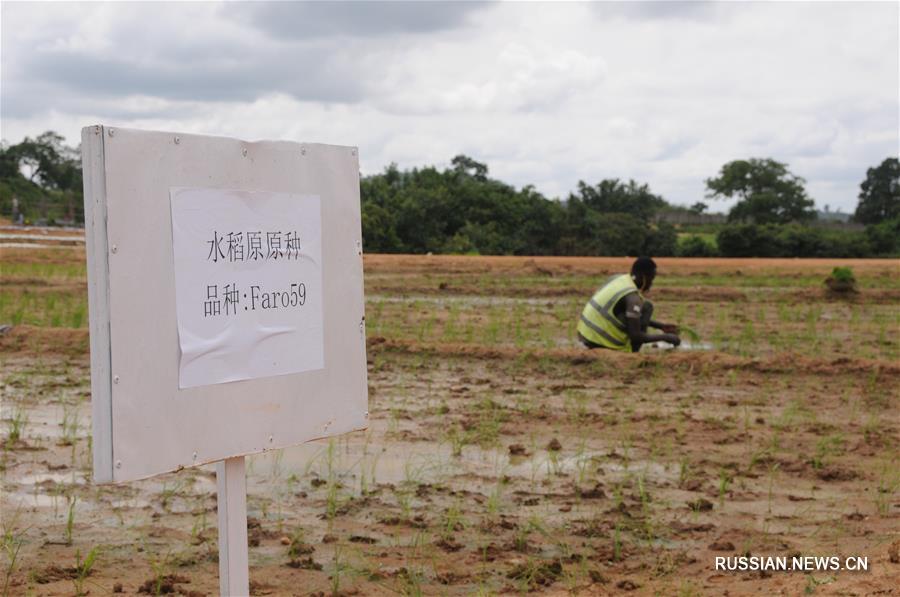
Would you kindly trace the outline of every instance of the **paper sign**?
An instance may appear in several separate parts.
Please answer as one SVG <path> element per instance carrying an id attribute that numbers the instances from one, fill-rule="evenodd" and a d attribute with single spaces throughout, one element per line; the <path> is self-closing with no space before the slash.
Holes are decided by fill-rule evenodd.
<path id="1" fill-rule="evenodd" d="M 177 321 L 180 348 L 179 387 L 184 388 L 324 369 L 321 197 L 272 192 L 197 188 L 171 188 L 170 193 L 172 221 Z"/>

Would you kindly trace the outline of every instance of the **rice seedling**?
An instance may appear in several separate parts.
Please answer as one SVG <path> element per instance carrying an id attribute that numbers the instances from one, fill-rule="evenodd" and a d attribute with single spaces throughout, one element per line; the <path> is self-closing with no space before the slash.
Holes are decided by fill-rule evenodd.
<path id="1" fill-rule="evenodd" d="M 810 574 L 806 578 L 806 583 L 804 587 L 804 594 L 810 595 L 815 593 L 818 586 L 834 582 L 835 578 L 833 577 L 827 577 L 819 579 Z"/>
<path id="2" fill-rule="evenodd" d="M 426 474 L 431 469 L 436 468 L 440 469 L 442 465 L 438 462 L 432 462 L 428 457 L 419 458 L 418 463 L 412 454 L 404 462 L 404 471 L 403 484 L 408 487 L 414 488 L 423 482 Z"/>
<path id="3" fill-rule="evenodd" d="M 683 324 L 679 323 L 678 325 L 681 333 L 685 335 L 689 338 L 692 343 L 700 343 L 701 338 L 698 332 L 693 328 Z"/>
<path id="4" fill-rule="evenodd" d="M 162 594 L 164 583 L 173 562 L 170 550 L 161 556 L 149 547 L 142 538 L 142 550 L 147 556 L 154 577 L 153 584 L 153 594 L 158 595 Z"/>
<path id="5" fill-rule="evenodd" d="M 733 475 L 726 469 L 721 469 L 719 474 L 718 493 L 720 507 L 724 506 L 725 497 L 728 492 L 732 482 L 733 482 Z"/>
<path id="6" fill-rule="evenodd" d="M 565 585 L 568 592 L 573 595 L 577 595 L 584 587 L 584 581 L 589 575 L 587 559 L 576 553 L 566 554 L 566 559 L 574 561 L 574 565 L 562 567 L 562 572 Z M 569 551 L 565 549 L 564 553 Z"/>
<path id="7" fill-rule="evenodd" d="M 586 439 L 582 437 L 576 450 L 575 459 L 575 468 L 576 474 L 575 483 L 576 489 L 579 489 L 588 483 L 590 475 L 592 471 L 590 465 L 594 462 L 594 458 L 587 454 L 586 449 Z"/>
<path id="8" fill-rule="evenodd" d="M 815 452 L 812 458 L 811 463 L 814 469 L 821 469 L 825 465 L 827 460 L 830 456 L 842 453 L 844 441 L 843 436 L 839 434 L 835 434 L 820 438 L 817 443 Z"/>
<path id="9" fill-rule="evenodd" d="M 75 517 L 77 498 L 74 496 L 69 496 L 69 503 L 66 521 L 64 541 L 65 545 L 71 545 L 73 540 L 73 536 Z"/>
<path id="10" fill-rule="evenodd" d="M 565 395 L 565 400 L 567 405 L 567 409 L 572 423 L 578 425 L 587 419 L 588 413 L 588 398 L 586 394 L 582 392 L 567 391 Z"/>
<path id="11" fill-rule="evenodd" d="M 683 487 L 686 483 L 692 476 L 692 472 L 690 463 L 687 456 L 682 456 L 679 462 L 678 487 Z"/>
<path id="12" fill-rule="evenodd" d="M 78 304 L 73 307 L 69 317 L 69 327 L 76 329 L 84 326 L 86 322 L 86 306 L 82 304 Z"/>
<path id="13" fill-rule="evenodd" d="M 204 537 L 205 533 L 209 527 L 207 517 L 207 511 L 203 503 L 203 499 L 201 496 L 199 506 L 195 511 L 196 512 L 192 526 L 190 535 L 192 544 L 196 544 L 204 542 L 205 538 Z"/>
<path id="14" fill-rule="evenodd" d="M 533 394 L 529 392 L 515 394 L 515 409 L 522 415 L 526 417 L 530 416 L 533 412 L 535 399 Z"/>
<path id="15" fill-rule="evenodd" d="M 491 518 L 495 517 L 499 512 L 502 506 L 503 488 L 504 484 L 501 476 L 499 477 L 486 501 L 486 513 Z"/>
<path id="16" fill-rule="evenodd" d="M 464 430 L 458 425 L 453 425 L 448 430 L 445 437 L 451 448 L 451 454 L 455 457 L 461 456 L 464 446 L 471 442 L 471 437 L 469 432 Z"/>
<path id="17" fill-rule="evenodd" d="M 888 516 L 890 512 L 890 508 L 898 491 L 900 491 L 900 473 L 895 466 L 891 466 L 891 463 L 883 463 L 881 467 L 878 479 L 878 483 L 874 497 L 875 509 L 879 516 Z"/>
<path id="18" fill-rule="evenodd" d="M 25 409 L 20 405 L 16 405 L 9 419 L 6 419 L 7 429 L 7 447 L 22 440 L 24 436 L 25 429 L 28 423 L 28 417 Z"/>
<path id="19" fill-rule="evenodd" d="M 9 594 L 11 580 L 17 565 L 19 553 L 24 542 L 24 531 L 17 532 L 12 529 L 18 516 L 18 512 L 13 517 L 3 522 L 3 533 L 0 540 L 6 565 L 4 573 L 3 597 L 7 597 Z"/>
<path id="20" fill-rule="evenodd" d="M 689 580 L 683 580 L 680 584 L 677 593 L 677 597 L 696 597 L 702 594 L 693 581 Z"/>
<path id="21" fill-rule="evenodd" d="M 433 333 L 432 330 L 437 320 L 437 316 L 433 314 L 422 323 L 418 326 L 417 335 L 417 340 L 420 342 L 424 342 L 431 338 Z"/>
<path id="22" fill-rule="evenodd" d="M 464 530 L 466 526 L 466 522 L 462 516 L 462 511 L 460 507 L 460 502 L 458 499 L 444 511 L 440 529 L 441 536 L 446 539 L 450 539 L 456 532 Z"/>
<path id="23" fill-rule="evenodd" d="M 79 415 L 76 407 L 66 403 L 63 407 L 63 415 L 59 424 L 62 430 L 61 437 L 59 444 L 65 446 L 74 446 L 77 438 L 79 427 Z"/>
<path id="24" fill-rule="evenodd" d="M 339 544 L 335 548 L 332 563 L 332 570 L 331 577 L 330 575 L 332 595 L 337 595 L 341 594 L 341 580 L 344 573 L 348 567 L 343 558 L 343 549 Z"/>
<path id="25" fill-rule="evenodd" d="M 460 308 L 458 303 L 453 303 L 449 308 L 443 329 L 442 340 L 446 342 L 454 342 L 458 341 L 459 333 L 458 322 L 460 314 Z"/>
<path id="26" fill-rule="evenodd" d="M 767 513 L 771 515 L 772 513 L 772 506 L 774 494 L 774 490 L 775 478 L 780 466 L 778 463 L 773 463 L 768 469 L 768 479 L 767 502 Z"/>
<path id="27" fill-rule="evenodd" d="M 503 323 L 503 312 L 499 311 L 495 308 L 491 308 L 488 312 L 488 325 L 485 327 L 483 339 L 484 345 L 491 346 L 497 345 Z"/>
<path id="28" fill-rule="evenodd" d="M 413 496 L 415 491 L 416 485 L 412 484 L 400 484 L 393 488 L 394 497 L 400 510 L 402 520 L 406 521 L 410 521 L 413 517 L 412 513 L 413 509 Z"/>
<path id="29" fill-rule="evenodd" d="M 400 588 L 403 595 L 407 595 L 413 597 L 418 597 L 424 594 L 422 587 L 424 576 L 417 566 L 408 566 L 410 567 L 405 567 L 406 573 L 400 576 L 402 583 Z"/>
<path id="30" fill-rule="evenodd" d="M 163 486 L 160 492 L 160 502 L 164 511 L 170 512 L 172 501 L 186 486 L 186 481 L 180 478 L 170 483 L 167 481 L 163 483 Z"/>
<path id="31" fill-rule="evenodd" d="M 82 560 L 80 552 L 76 551 L 75 562 L 75 574 L 72 579 L 76 597 L 81 597 L 87 594 L 84 589 L 84 585 L 87 578 L 91 573 L 97 559 L 99 552 L 97 547 L 93 547 Z"/>
<path id="32" fill-rule="evenodd" d="M 562 476 L 564 473 L 564 464 L 561 458 L 558 450 L 551 450 L 546 454 L 548 454 L 546 462 L 547 470 L 547 475 L 558 476 Z"/>
<path id="33" fill-rule="evenodd" d="M 617 521 L 614 528 L 613 541 L 613 552 L 612 556 L 613 561 L 617 562 L 622 559 L 622 551 L 621 528 L 621 523 Z"/>
<path id="34" fill-rule="evenodd" d="M 638 494 L 643 510 L 646 510 L 650 500 L 649 494 L 646 489 L 645 484 L 645 477 L 643 473 L 642 473 L 637 476 L 638 490 Z"/>
<path id="35" fill-rule="evenodd" d="M 363 456 L 360 461 L 360 485 L 360 496 L 365 496 L 369 494 L 370 488 L 376 486 L 376 473 L 379 454 L 375 454 L 372 456 Z"/>

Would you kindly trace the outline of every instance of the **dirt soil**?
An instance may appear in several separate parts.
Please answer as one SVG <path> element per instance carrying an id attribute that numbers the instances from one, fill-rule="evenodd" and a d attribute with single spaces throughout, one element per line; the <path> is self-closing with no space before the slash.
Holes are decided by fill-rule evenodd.
<path id="1" fill-rule="evenodd" d="M 647 350 L 637 355 L 582 350 L 570 331 L 583 303 L 604 275 L 627 267 L 624 259 L 493 258 L 366 256 L 370 430 L 247 458 L 251 593 L 257 595 L 517 594 L 650 595 L 892 595 L 900 588 L 900 369 L 896 339 L 900 275 L 895 261 L 660 260 L 661 273 L 653 297 L 660 320 L 676 320 L 697 330 L 707 350 Z M 8 595 L 139 594 L 214 595 L 218 592 L 215 473 L 210 465 L 115 487 L 91 483 L 90 376 L 86 322 L 77 328 L 21 323 L 0 336 L 2 411 L 2 583 Z M 83 301 L 76 271 L 83 248 L 4 252 L 0 264 L 15 263 L 0 289 L 8 305 L 40 296 L 23 292 L 36 277 Z M 745 555 L 867 557 L 868 571 L 716 571 L 715 557 Z M 820 282 L 837 264 L 853 267 L 862 292 L 848 303 L 827 298 Z M 565 291 L 551 297 L 527 289 L 560 281 Z M 97 557 L 89 571 L 83 561 L 93 549 Z"/>

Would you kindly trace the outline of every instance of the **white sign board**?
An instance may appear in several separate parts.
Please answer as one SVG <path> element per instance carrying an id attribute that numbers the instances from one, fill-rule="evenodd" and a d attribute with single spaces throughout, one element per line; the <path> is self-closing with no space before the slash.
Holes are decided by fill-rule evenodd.
<path id="1" fill-rule="evenodd" d="M 323 305 L 321 259 L 321 197 L 279 193 L 197 188 L 177 188 L 170 191 L 173 229 L 176 301 L 180 350 L 179 388 L 183 388 L 324 369 Z"/>
<path id="2" fill-rule="evenodd" d="M 91 344 L 94 475 L 96 482 L 120 482 L 363 429 L 367 426 L 367 394 L 358 161 L 356 148 L 285 142 L 248 142 L 225 138 L 142 131 L 95 126 L 81 131 L 84 163 Z"/>

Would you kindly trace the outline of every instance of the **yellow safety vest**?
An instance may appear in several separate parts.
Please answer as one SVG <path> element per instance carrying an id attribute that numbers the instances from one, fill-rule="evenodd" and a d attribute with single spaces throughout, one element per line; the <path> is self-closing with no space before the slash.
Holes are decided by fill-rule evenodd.
<path id="1" fill-rule="evenodd" d="M 612 278 L 594 294 L 584 308 L 577 326 L 577 330 L 582 337 L 593 343 L 609 349 L 631 352 L 631 343 L 627 333 L 626 323 L 615 316 L 613 310 L 618 301 L 627 295 L 633 293 L 641 294 L 630 275 L 624 274 Z"/>

